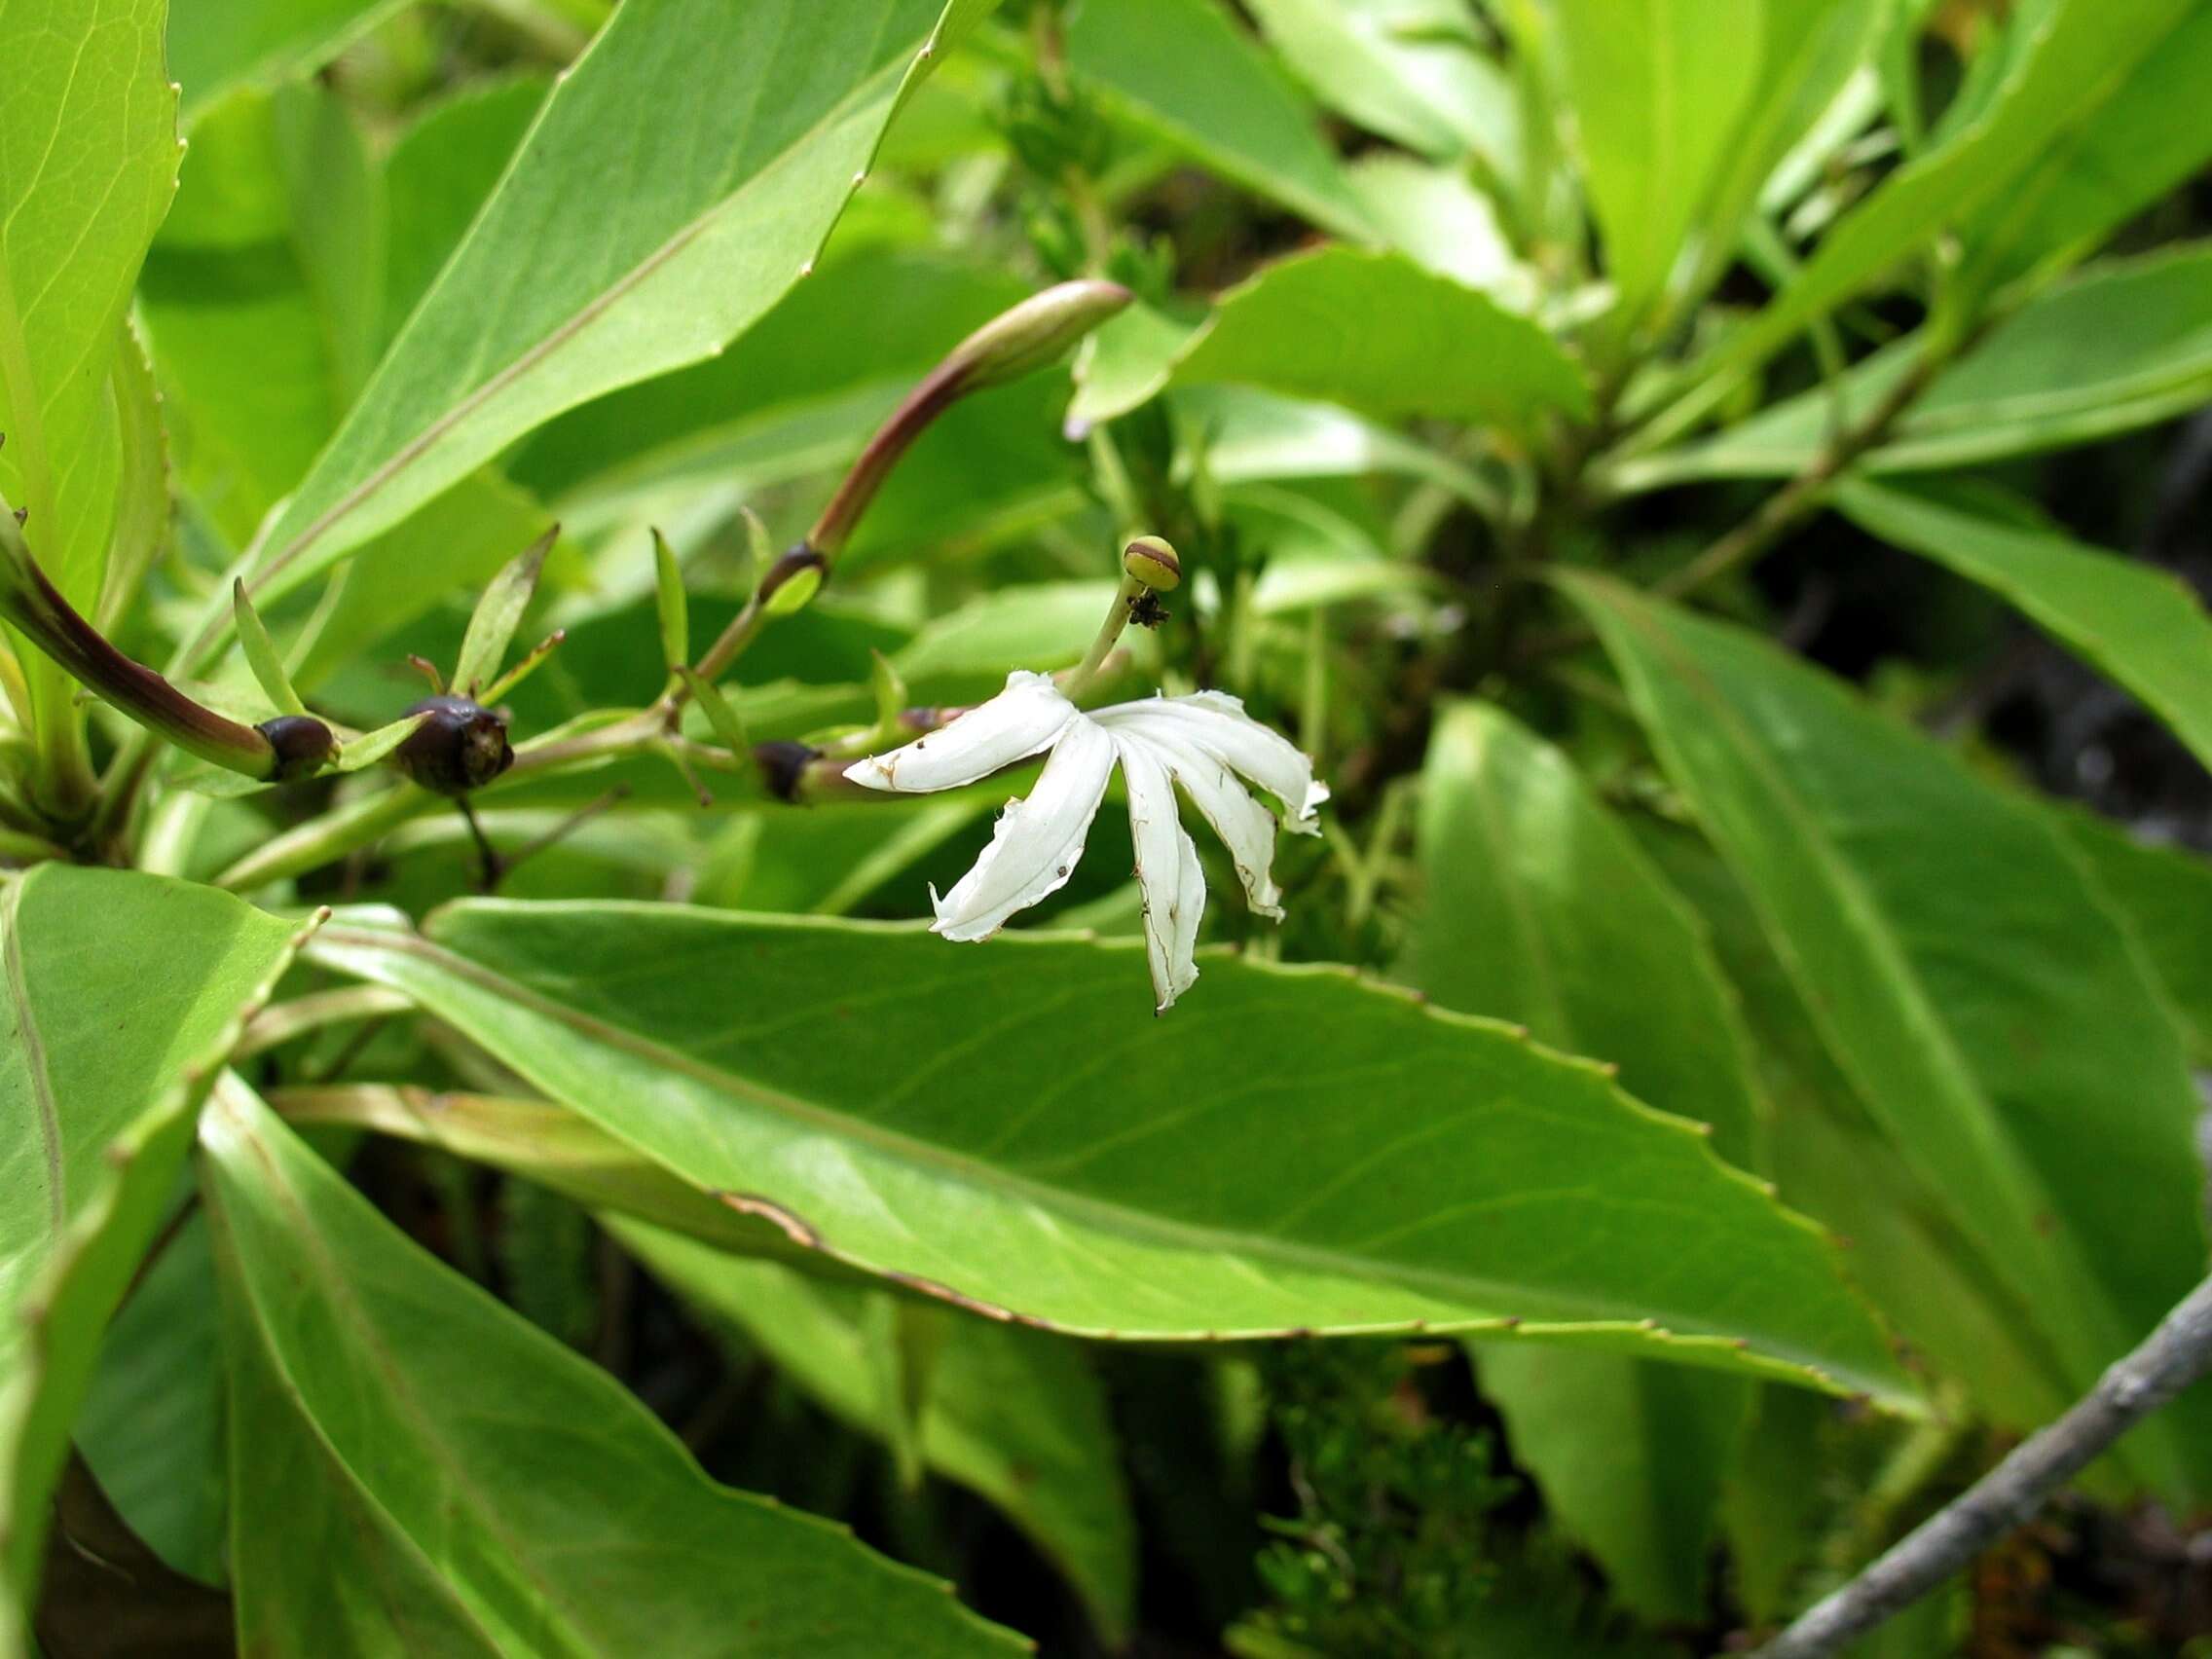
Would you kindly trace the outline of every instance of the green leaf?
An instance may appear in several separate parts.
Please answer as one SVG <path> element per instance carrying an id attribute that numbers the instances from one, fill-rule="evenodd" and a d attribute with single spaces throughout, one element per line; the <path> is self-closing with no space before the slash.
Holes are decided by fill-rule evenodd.
<path id="1" fill-rule="evenodd" d="M 1111 1422 L 1100 1383 L 1081 1350 L 1065 1339 L 957 1314 L 943 1308 L 899 1301 L 900 1314 L 926 1321 L 933 1348 L 922 1385 L 918 1451 L 929 1468 L 998 1505 L 1078 1587 L 1105 1643 L 1116 1647 L 1125 1639 L 1132 1614 L 1136 1540 Z M 609 1231 L 665 1284 L 719 1322 L 735 1327 L 836 1418 L 882 1440 L 892 1439 L 891 1407 L 868 1382 L 882 1309 L 892 1293 L 829 1282 L 777 1263 L 738 1258 L 676 1234 L 617 1220 Z"/>
<path id="2" fill-rule="evenodd" d="M 486 588 L 471 614 L 451 682 L 454 691 L 471 698 L 497 676 L 523 615 L 535 593 L 545 557 L 559 536 L 559 526 L 550 528 L 500 569 Z"/>
<path id="3" fill-rule="evenodd" d="M 275 1652 L 379 1651 L 404 1631 L 410 1651 L 497 1653 L 877 1654 L 885 1629 L 898 1630 L 902 1651 L 944 1656 L 1022 1649 L 1019 1641 L 964 1612 L 925 1577 L 868 1555 L 843 1530 L 710 1483 L 668 1430 L 611 1379 L 414 1246 L 227 1073 L 201 1125 L 223 1293 L 232 1422 L 252 1427 L 233 1437 L 231 1559 L 241 1648 Z"/>
<path id="4" fill-rule="evenodd" d="M 1550 1055 L 1508 1028 L 1439 1014 L 1332 970 L 1285 971 L 1209 957 L 1204 993 L 1167 1021 L 1146 1019 L 1141 945 L 1013 937 L 968 951 L 910 929 L 715 914 L 659 905 L 461 903 L 436 913 L 427 938 L 350 926 L 323 955 L 332 966 L 405 990 L 548 1094 L 694 1185 L 767 1209 L 811 1249 L 973 1309 L 1092 1335 L 1192 1340 L 1310 1328 L 1338 1332 L 1506 1327 L 1805 1380 L 1808 1368 L 1896 1399 L 1898 1383 L 1879 1337 L 1838 1281 L 1820 1238 L 1714 1159 L 1691 1128 L 1627 1099 L 1591 1066 Z M 1722 1266 L 1755 1252 L 1765 1267 L 1754 1283 Z"/>
<path id="5" fill-rule="evenodd" d="M 623 6 L 545 104 L 500 185 L 391 347 L 366 390 L 261 545 L 252 585 L 264 599 L 308 579 L 549 418 L 600 393 L 710 355 L 767 310 L 814 259 L 914 75 L 962 37 L 988 0 L 827 0 L 804 8 L 804 28 L 792 27 L 793 4 L 747 9 L 734 19 L 720 0 L 635 0 Z M 631 133 L 619 185 L 608 186 L 607 133 Z"/>
<path id="6" fill-rule="evenodd" d="M 1659 1108 L 1709 1122 L 1721 1155 L 1752 1168 L 1763 1108 L 1751 1081 L 1749 1044 L 1701 924 L 1577 775 L 1567 757 L 1488 705 L 1456 702 L 1440 711 L 1423 770 L 1419 843 L 1425 901 L 1417 918 L 1404 972 L 1442 1006 L 1522 1021 L 1541 1041 L 1619 1065 L 1624 1087 Z M 1749 1398 L 1742 1382 L 1617 1356 L 1525 1348 L 1476 1353 L 1482 1383 L 1505 1416 L 1517 1460 L 1531 1471 L 1565 1530 L 1591 1548 L 1627 1604 L 1657 1620 L 1699 1617 L 1721 1472 Z"/>
<path id="7" fill-rule="evenodd" d="M 242 580 L 234 580 L 232 594 L 236 628 L 244 656 L 257 683 L 279 714 L 299 715 L 307 712 L 291 683 L 280 654 L 247 597 Z"/>
<path id="8" fill-rule="evenodd" d="M 120 416 L 110 391 L 129 298 L 146 250 L 174 192 L 180 149 L 175 130 L 175 95 L 163 66 L 166 0 L 9 0 L 0 6 L 0 64 L 6 64 L 8 94 L 0 103 L 0 497 L 29 514 L 25 535 L 48 575 L 80 610 L 92 610 L 99 595 L 124 462 Z M 22 653 L 24 673 L 43 722 L 68 719 L 73 684 L 57 666 L 36 651 Z"/>
<path id="9" fill-rule="evenodd" d="M 420 303 L 494 191 L 550 89 L 550 79 L 541 75 L 519 75 L 499 81 L 466 86 L 433 105 L 398 135 L 385 161 L 384 175 L 388 220 L 383 345 L 387 346 Z"/>
<path id="10" fill-rule="evenodd" d="M 1634 321 L 1666 283 L 1717 176 L 1731 159 L 1730 140 L 1758 85 L 1767 5 L 1763 0 L 1556 0 L 1565 83 L 1579 135 L 1584 175 L 1603 236 L 1606 271 L 1624 317 Z"/>
<path id="11" fill-rule="evenodd" d="M 1835 496 L 1837 507 L 1870 535 L 1927 558 L 1993 589 L 2132 692 L 2171 726 L 2205 765 L 2212 766 L 2212 619 L 2193 587 L 2172 572 L 2071 541 L 2055 533 L 2020 527 L 1902 491 L 1863 482 L 1847 482 Z"/>
<path id="12" fill-rule="evenodd" d="M 168 61 L 170 75 L 181 84 L 186 119 L 195 121 L 220 93 L 243 82 L 273 83 L 311 75 L 363 34 L 409 4 L 412 0 L 174 0 Z"/>
<path id="13" fill-rule="evenodd" d="M 222 1582 L 225 1493 L 223 1483 L 222 1375 L 218 1303 L 208 1233 L 202 1216 L 189 1216 L 133 1288 L 102 1341 L 97 1364 L 72 1435 L 102 1488 L 132 1530 L 169 1566 L 206 1583 Z"/>
<path id="14" fill-rule="evenodd" d="M 1419 154 L 1445 161 L 1478 155 L 1496 176 L 1513 177 L 1520 172 L 1519 110 L 1511 79 L 1495 62 L 1476 50 L 1466 9 L 1460 0 L 1254 0 L 1251 9 L 1267 38 L 1322 100 L 1343 116 Z"/>
<path id="15" fill-rule="evenodd" d="M 2060 830 L 2087 863 L 2101 895 L 2128 925 L 2190 1037 L 2194 1062 L 2201 1069 L 2212 1069 L 2212 954 L 2203 944 L 2212 935 L 2212 860 L 2180 847 L 2154 845 L 2136 839 L 2121 827 L 2088 812 L 2056 808 Z"/>
<path id="16" fill-rule="evenodd" d="M 1419 267 L 1405 256 L 1332 246 L 1279 260 L 1225 295 L 1212 321 L 1180 355 L 1172 376 L 1177 383 L 1233 382 L 1346 406 L 1387 422 L 1422 415 L 1530 429 L 1547 414 L 1586 420 L 1592 411 L 1589 389 L 1576 366 L 1535 322 L 1503 310 L 1490 297 Z"/>
<path id="17" fill-rule="evenodd" d="M 1723 1512 L 1736 1598 L 1756 1623 L 1776 1623 L 1796 1606 L 1795 1581 L 1814 1551 L 1829 1498 L 1808 1472 L 1822 1466 L 1821 1429 L 1830 1414 L 1826 1401 L 1802 1390 L 1763 1387 L 1756 1390 L 1741 1441 L 1726 1462 Z"/>
<path id="18" fill-rule="evenodd" d="M 394 752 L 432 716 L 428 713 L 407 716 L 340 744 L 332 769 L 341 774 L 355 772 L 379 763 Z"/>
<path id="19" fill-rule="evenodd" d="M 136 329 L 128 329 L 111 372 L 111 385 L 119 419 L 121 463 L 108 557 L 97 603 L 90 614 L 96 629 L 109 634 L 138 601 L 147 573 L 168 539 L 172 514 L 168 443 L 152 365 Z"/>
<path id="20" fill-rule="evenodd" d="M 1211 169 L 1338 234 L 1360 239 L 1370 234 L 1364 214 L 1346 184 L 1338 158 L 1317 132 L 1311 111 L 1271 57 L 1237 26 L 1218 0 L 1088 0 L 1070 19 L 1065 42 L 1069 65 L 1128 116 Z"/>
<path id="21" fill-rule="evenodd" d="M 1930 741 L 1861 705 L 1835 683 L 1752 636 L 1650 602 L 1597 577 L 1573 576 L 1567 589 L 1598 629 L 1664 764 L 1745 886 L 1839 1065 L 1911 1167 L 1945 1201 L 1993 1279 L 2010 1285 L 2078 1391 L 2138 1341 L 2199 1276 L 2204 1248 L 2192 1137 L 2195 1101 L 2178 1036 L 2136 952 L 2046 819 L 1972 775 Z M 2212 1437 L 2192 1427 L 2186 1410 L 2122 1450 L 2142 1477 L 2166 1493 L 2199 1493 L 2212 1478 Z"/>
<path id="22" fill-rule="evenodd" d="M 2051 0 L 2019 10 L 2010 25 L 2018 34 L 2005 76 L 1980 112 L 1892 174 L 1828 235 L 1795 278 L 1749 325 L 1710 352 L 1703 373 L 1738 372 L 1754 366 L 1803 329 L 1955 230 L 1986 276 L 1994 260 L 2017 261 L 2050 252 L 2054 234 L 2074 248 L 2169 188 L 2176 157 L 2212 151 L 2212 107 L 2193 92 L 2212 70 L 2212 16 L 2191 0 Z"/>
<path id="23" fill-rule="evenodd" d="M 656 571 L 656 609 L 663 658 L 672 671 L 682 669 L 690 661 L 687 599 L 682 570 L 665 538 L 655 530 L 652 536 Z"/>
<path id="24" fill-rule="evenodd" d="M 5 1493 L 6 1576 L 0 1595 L 17 1612 L 0 1617 L 0 1650 L 14 1651 L 21 1611 L 32 1604 L 47 1529 L 50 1492 L 67 1450 L 71 1420 L 91 1380 L 99 1337 L 169 1202 L 193 1117 L 221 1059 L 292 955 L 298 931 L 224 894 L 150 876 L 48 865 L 11 881 L 0 893 L 0 1104 L 10 1124 L 0 1186 L 0 1493 Z"/>
<path id="25" fill-rule="evenodd" d="M 1788 1198 L 1847 1241 L 1851 1280 L 1871 1297 L 1900 1340 L 1912 1370 L 1964 1385 L 1973 1406 L 1994 1422 L 2024 1430 L 2059 1414 L 2075 1396 L 2063 1368 L 2029 1329 L 2030 1320 L 2010 1293 L 1990 1274 L 1949 1215 L 1948 1204 L 1902 1161 L 1869 1117 L 1853 1083 L 1842 1075 L 1742 889 L 1708 844 L 1677 826 L 1639 820 L 1639 840 L 1704 919 L 1751 1026 L 1764 1092 L 1775 1102 L 1772 1129 L 1774 1173 Z"/>
<path id="26" fill-rule="evenodd" d="M 2212 245 L 2198 243 L 2093 266 L 2050 289 L 1999 325 L 1971 354 L 1937 376 L 1899 424 L 1893 436 L 1858 463 L 1861 471 L 1882 474 L 1936 470 L 2093 441 L 2191 411 L 2212 397 Z M 1609 481 L 1632 492 L 1706 477 L 1790 477 L 1814 463 L 1835 426 L 1871 408 L 1911 369 L 1924 344 L 1915 337 L 1872 355 L 1838 383 L 1787 399 L 1697 445 L 1628 463 Z"/>
<path id="27" fill-rule="evenodd" d="M 1490 201 L 1458 169 L 1427 164 L 1382 151 L 1361 158 L 1348 169 L 1352 184 L 1384 242 L 1435 273 L 1490 295 L 1511 311 L 1532 312 L 1537 291 L 1532 275 L 1519 261 Z"/>
<path id="28" fill-rule="evenodd" d="M 242 89 L 207 107 L 195 129 L 175 205 L 148 253 L 140 306 L 177 454 L 179 481 L 233 543 L 243 546 L 275 504 L 298 484 L 363 382 L 381 306 L 381 210 L 369 160 L 339 97 L 319 87 L 295 87 L 276 94 Z"/>

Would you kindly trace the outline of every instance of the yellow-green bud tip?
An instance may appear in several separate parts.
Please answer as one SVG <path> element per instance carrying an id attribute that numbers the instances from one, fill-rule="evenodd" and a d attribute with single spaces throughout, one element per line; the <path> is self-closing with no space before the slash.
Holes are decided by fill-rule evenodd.
<path id="1" fill-rule="evenodd" d="M 1174 550 L 1164 538 L 1149 535 L 1133 539 L 1125 548 L 1123 562 L 1124 572 L 1132 579 L 1155 591 L 1168 591 L 1177 587 L 1181 579 L 1180 562 Z"/>

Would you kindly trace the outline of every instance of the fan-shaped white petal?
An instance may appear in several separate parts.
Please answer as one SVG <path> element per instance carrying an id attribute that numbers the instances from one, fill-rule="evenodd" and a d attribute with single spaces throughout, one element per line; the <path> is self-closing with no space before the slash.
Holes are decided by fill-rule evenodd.
<path id="1" fill-rule="evenodd" d="M 992 841 L 966 875 L 941 899 L 931 889 L 937 917 L 933 931 L 957 941 L 980 940 L 998 930 L 1013 914 L 1041 901 L 1065 883 L 1080 856 L 1117 757 L 1114 741 L 1090 720 L 1079 716 L 1068 721 L 1027 799 L 1010 801 L 997 822 Z"/>
<path id="2" fill-rule="evenodd" d="M 1205 897 L 1204 881 L 1195 843 L 1179 822 L 1174 786 L 1162 760 L 1142 741 L 1117 741 L 1126 790 L 1137 878 L 1143 903 L 1144 931 L 1158 1012 L 1162 1014 L 1196 979 L 1195 946 Z"/>
<path id="3" fill-rule="evenodd" d="M 1004 690 L 927 736 L 886 754 L 862 759 L 845 770 L 847 779 L 877 790 L 923 793 L 971 784 L 1051 746 L 1077 714 L 1072 704 L 1059 692 L 1049 676 L 1018 670 L 1010 675 Z"/>

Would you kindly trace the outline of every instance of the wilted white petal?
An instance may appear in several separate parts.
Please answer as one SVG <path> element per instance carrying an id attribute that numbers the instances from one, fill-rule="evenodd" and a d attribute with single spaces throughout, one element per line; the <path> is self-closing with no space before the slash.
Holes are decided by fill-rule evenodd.
<path id="1" fill-rule="evenodd" d="M 1284 827 L 1298 833 L 1319 834 L 1316 807 L 1328 798 L 1328 788 L 1314 780 L 1311 760 L 1285 737 L 1248 716 L 1238 698 L 1219 691 L 1202 691 L 1187 696 L 1139 700 L 1099 711 L 1092 717 L 1111 729 L 1137 729 L 1163 735 L 1172 734 L 1273 795 L 1285 809 Z"/>
<path id="2" fill-rule="evenodd" d="M 1011 674 L 1002 692 L 952 720 L 938 731 L 885 755 L 867 757 L 845 769 L 845 777 L 872 789 L 909 793 L 927 793 L 968 785 L 1051 747 L 1077 713 L 1048 676 L 1019 670 Z"/>
<path id="3" fill-rule="evenodd" d="M 1179 783 L 1229 851 L 1253 911 L 1272 918 L 1281 918 L 1280 894 L 1271 875 L 1276 827 L 1275 817 L 1255 799 L 1226 764 L 1188 742 L 1176 731 L 1125 722 L 1115 729 L 1116 738 L 1126 747 L 1141 746 L 1158 757 Z"/>
<path id="4" fill-rule="evenodd" d="M 1195 843 L 1179 823 L 1174 787 L 1162 761 L 1141 741 L 1117 741 L 1125 783 L 1137 877 L 1142 898 L 1148 960 L 1156 992 L 1156 1012 L 1163 1012 L 1196 980 L 1195 945 L 1205 896 L 1204 882 Z"/>
<path id="5" fill-rule="evenodd" d="M 937 916 L 933 931 L 957 941 L 980 940 L 998 930 L 1014 913 L 1035 903 L 1064 885 L 1082 853 L 1088 832 L 1104 793 L 1117 756 L 1114 741 L 1089 719 L 1078 717 L 1068 722 L 1028 798 L 1010 802 L 996 824 L 993 840 L 967 874 L 941 899 L 931 889 Z"/>

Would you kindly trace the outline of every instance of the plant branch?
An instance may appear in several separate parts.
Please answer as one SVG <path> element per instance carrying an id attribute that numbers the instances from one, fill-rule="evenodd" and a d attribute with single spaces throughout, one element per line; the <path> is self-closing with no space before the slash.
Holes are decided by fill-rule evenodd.
<path id="1" fill-rule="evenodd" d="M 1974 1486 L 1909 1534 L 1855 1578 L 1803 1614 L 1752 1659 L 1824 1659 L 1892 1616 L 1968 1565 L 1973 1557 L 2032 1516 L 2048 1497 L 2136 1424 L 2212 1370 L 2212 1278 L 2206 1279 L 2173 1309 L 2143 1344 L 2109 1369 L 2089 1394 L 2052 1423 L 2023 1442 Z"/>

